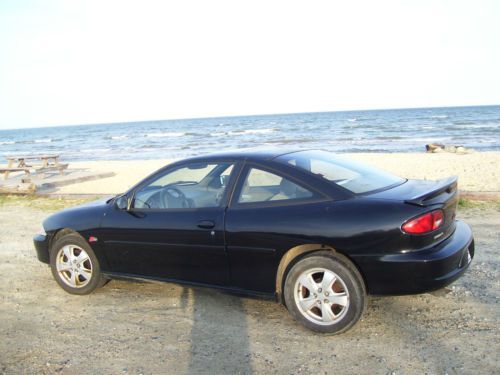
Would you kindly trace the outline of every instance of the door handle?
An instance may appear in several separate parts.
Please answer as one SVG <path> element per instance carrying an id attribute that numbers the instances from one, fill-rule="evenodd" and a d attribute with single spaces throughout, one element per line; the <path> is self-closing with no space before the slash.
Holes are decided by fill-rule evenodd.
<path id="1" fill-rule="evenodd" d="M 198 222 L 197 226 L 200 228 L 207 229 L 211 229 L 215 227 L 215 223 L 213 221 L 209 220 L 202 220 Z"/>

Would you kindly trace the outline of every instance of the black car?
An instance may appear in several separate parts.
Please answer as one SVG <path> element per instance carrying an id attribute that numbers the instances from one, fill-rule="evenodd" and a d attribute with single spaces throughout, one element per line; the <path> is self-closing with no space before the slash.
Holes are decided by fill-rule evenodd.
<path id="1" fill-rule="evenodd" d="M 440 288 L 452 282 L 464 273 L 474 255 L 473 235 L 468 225 L 455 219 L 457 203 L 457 178 L 451 178 L 436 182 L 405 179 L 358 164 L 327 152 L 310 150 L 300 151 L 261 150 L 222 153 L 183 160 L 166 166 L 143 180 L 123 195 L 61 211 L 44 220 L 42 232 L 34 238 L 38 259 L 50 265 L 55 279 L 62 288 L 73 294 L 88 294 L 112 277 L 136 277 L 207 286 L 273 298 L 286 305 L 291 314 L 306 327 L 319 332 L 338 333 L 349 329 L 362 315 L 367 294 L 387 295 L 419 293 Z"/>

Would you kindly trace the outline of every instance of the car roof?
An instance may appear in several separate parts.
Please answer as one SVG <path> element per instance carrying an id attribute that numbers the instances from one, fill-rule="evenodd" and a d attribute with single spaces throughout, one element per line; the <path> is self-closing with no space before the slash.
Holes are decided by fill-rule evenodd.
<path id="1" fill-rule="evenodd" d="M 270 147 L 268 148 L 251 148 L 232 150 L 202 155 L 181 160 L 184 161 L 203 161 L 221 159 L 246 160 L 252 160 L 256 161 L 263 160 L 271 160 L 282 155 L 306 150 L 300 149 Z"/>

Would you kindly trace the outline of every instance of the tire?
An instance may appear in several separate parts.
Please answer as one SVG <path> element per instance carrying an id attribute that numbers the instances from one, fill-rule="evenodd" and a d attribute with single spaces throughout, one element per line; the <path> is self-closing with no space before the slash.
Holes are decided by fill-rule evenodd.
<path id="1" fill-rule="evenodd" d="M 61 288 L 67 292 L 72 294 L 83 295 L 89 294 L 98 288 L 104 285 L 108 280 L 101 274 L 99 262 L 94 252 L 88 243 L 79 234 L 73 233 L 64 236 L 59 239 L 51 246 L 50 253 L 50 266 L 54 278 Z"/>
<path id="2" fill-rule="evenodd" d="M 347 331 L 360 319 L 365 308 L 366 294 L 364 282 L 356 267 L 344 256 L 330 251 L 318 251 L 304 257 L 293 266 L 287 274 L 284 286 L 284 297 L 287 308 L 294 318 L 310 330 L 321 333 L 338 334 Z"/>

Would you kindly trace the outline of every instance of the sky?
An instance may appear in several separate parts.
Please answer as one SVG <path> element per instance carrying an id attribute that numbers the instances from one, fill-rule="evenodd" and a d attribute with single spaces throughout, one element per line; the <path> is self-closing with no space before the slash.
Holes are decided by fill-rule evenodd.
<path id="1" fill-rule="evenodd" d="M 233 0 L 133 1 L 51 1 L 1 0 L 0 5 L 0 129 L 97 123 L 240 115 L 394 108 L 500 104 L 500 1 L 442 1 L 438 0 L 402 1 L 320 1 L 237 1 Z"/>

